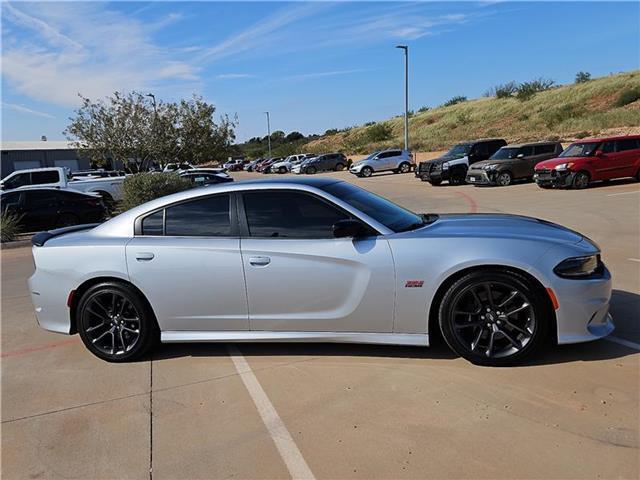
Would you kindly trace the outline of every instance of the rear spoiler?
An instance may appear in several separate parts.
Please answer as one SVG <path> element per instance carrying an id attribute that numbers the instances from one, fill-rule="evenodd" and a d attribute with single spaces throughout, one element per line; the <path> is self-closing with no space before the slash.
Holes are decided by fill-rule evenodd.
<path id="1" fill-rule="evenodd" d="M 33 246 L 42 247 L 49 239 L 65 234 L 85 230 L 89 230 L 101 224 L 98 223 L 93 223 L 91 224 L 87 224 L 65 227 L 48 231 L 39 232 L 32 237 L 31 242 Z"/>

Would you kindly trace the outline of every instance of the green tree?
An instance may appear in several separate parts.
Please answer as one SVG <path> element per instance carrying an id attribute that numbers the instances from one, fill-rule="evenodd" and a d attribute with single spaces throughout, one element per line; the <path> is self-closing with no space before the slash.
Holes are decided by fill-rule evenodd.
<path id="1" fill-rule="evenodd" d="M 575 83 L 585 83 L 591 80 L 591 74 L 588 72 L 586 72 L 581 71 L 576 74 L 575 79 Z"/>
<path id="2" fill-rule="evenodd" d="M 138 92 L 125 93 L 115 92 L 112 96 L 95 101 L 80 95 L 82 104 L 74 113 L 64 133 L 74 146 L 97 164 L 104 165 L 110 159 L 122 162 L 135 171 L 144 170 L 153 161 L 163 164 L 173 161 L 188 161 L 196 164 L 213 160 L 222 160 L 230 150 L 235 137 L 235 121 L 223 114 L 216 123 L 214 119 L 215 107 L 198 96 L 176 103 L 159 101 L 155 106 L 150 98 Z"/>

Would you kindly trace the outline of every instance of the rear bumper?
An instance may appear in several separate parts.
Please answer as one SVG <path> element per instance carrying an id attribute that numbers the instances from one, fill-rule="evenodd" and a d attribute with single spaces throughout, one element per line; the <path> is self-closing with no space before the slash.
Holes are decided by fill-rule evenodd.
<path id="1" fill-rule="evenodd" d="M 563 171 L 549 170 L 536 170 L 533 177 L 536 184 L 543 186 L 563 188 L 571 186 L 573 181 L 574 173 L 568 170 Z"/>

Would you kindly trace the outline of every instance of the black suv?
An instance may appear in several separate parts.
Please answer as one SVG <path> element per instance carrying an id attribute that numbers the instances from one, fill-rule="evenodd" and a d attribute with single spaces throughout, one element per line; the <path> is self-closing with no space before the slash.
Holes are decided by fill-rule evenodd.
<path id="1" fill-rule="evenodd" d="M 348 167 L 348 161 L 344 154 L 340 153 L 330 153 L 311 158 L 302 162 L 300 172 L 301 173 L 313 174 L 320 171 L 326 171 L 331 170 L 336 171 L 340 171 Z"/>
<path id="2" fill-rule="evenodd" d="M 563 150 L 562 145 L 558 142 L 538 142 L 525 144 L 509 145 L 501 148 L 488 160 L 474 163 L 468 170 L 466 179 L 467 183 L 478 185 L 490 185 L 509 186 L 514 180 L 521 179 L 532 180 L 534 173 L 534 168 L 537 163 L 557 157 Z"/>
<path id="3" fill-rule="evenodd" d="M 464 184 L 469 166 L 473 163 L 488 159 L 500 148 L 508 144 L 504 139 L 482 139 L 480 140 L 462 142 L 457 144 L 441 157 L 428 161 L 420 163 L 416 171 L 415 175 L 423 181 L 427 181 L 435 186 L 440 185 L 442 181 L 448 180 L 450 184 Z"/>

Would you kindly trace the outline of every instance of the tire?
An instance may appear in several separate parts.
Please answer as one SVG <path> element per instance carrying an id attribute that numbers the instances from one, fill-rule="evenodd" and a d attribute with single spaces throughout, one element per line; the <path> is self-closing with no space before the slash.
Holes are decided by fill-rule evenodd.
<path id="1" fill-rule="evenodd" d="M 278 173 L 283 174 L 287 173 L 287 171 L 286 167 L 279 167 L 278 172 Z"/>
<path id="2" fill-rule="evenodd" d="M 572 188 L 577 189 L 584 189 L 588 187 L 590 180 L 588 173 L 583 171 L 578 171 L 574 176 L 572 183 Z"/>
<path id="3" fill-rule="evenodd" d="M 406 162 L 402 162 L 399 167 L 397 171 L 399 173 L 406 174 L 404 173 L 409 173 L 411 169 L 410 164 Z"/>
<path id="4" fill-rule="evenodd" d="M 507 270 L 474 271 L 457 280 L 446 292 L 440 304 L 438 315 L 440 329 L 446 342 L 453 351 L 474 364 L 490 366 L 506 366 L 520 362 L 540 349 L 546 339 L 549 323 L 547 304 L 540 289 L 524 276 Z M 490 298 L 487 292 L 487 285 L 491 294 Z"/>
<path id="5" fill-rule="evenodd" d="M 366 166 L 362 168 L 361 173 L 362 177 L 363 177 L 367 178 L 372 176 L 373 172 L 373 170 L 371 167 L 367 166 Z"/>
<path id="6" fill-rule="evenodd" d="M 56 222 L 56 226 L 59 228 L 77 225 L 81 223 L 79 217 L 73 214 L 69 213 L 63 213 L 57 218 Z"/>
<path id="7" fill-rule="evenodd" d="M 338 163 L 335 167 L 335 171 L 341 171 L 345 168 L 344 164 L 340 163 Z"/>
<path id="8" fill-rule="evenodd" d="M 86 348 L 97 357 L 110 362 L 122 362 L 140 359 L 154 346 L 159 339 L 159 329 L 152 311 L 140 294 L 132 287 L 124 283 L 112 282 L 104 282 L 90 287 L 82 296 L 78 303 L 76 311 L 76 322 L 77 330 Z M 114 309 L 116 316 L 111 316 Z"/>
<path id="9" fill-rule="evenodd" d="M 466 171 L 458 170 L 460 171 L 456 171 L 452 172 L 449 180 L 449 184 L 452 185 L 460 185 L 465 184 Z"/>
<path id="10" fill-rule="evenodd" d="M 551 189 L 552 187 L 553 186 L 549 184 L 545 184 L 537 183 L 537 186 L 542 189 Z"/>
<path id="11" fill-rule="evenodd" d="M 433 186 L 440 186 L 442 184 L 442 180 L 429 180 L 429 183 Z"/>
<path id="12" fill-rule="evenodd" d="M 316 167 L 311 166 L 313 167 L 307 167 L 306 172 L 308 174 L 313 174 L 317 173 L 317 171 Z"/>
<path id="13" fill-rule="evenodd" d="M 507 171 L 502 171 L 504 172 L 499 172 L 496 178 L 496 184 L 499 186 L 508 186 L 512 184 L 513 178 L 511 173 Z"/>

